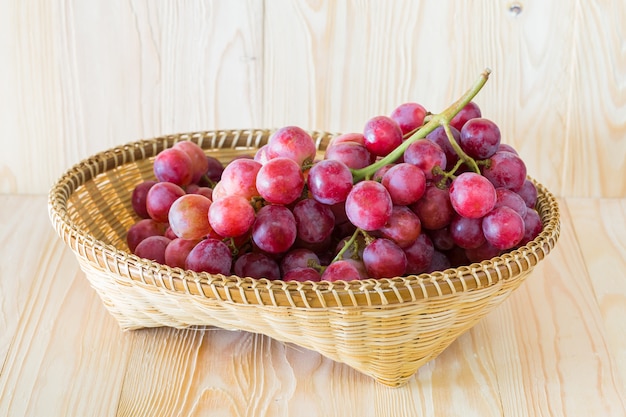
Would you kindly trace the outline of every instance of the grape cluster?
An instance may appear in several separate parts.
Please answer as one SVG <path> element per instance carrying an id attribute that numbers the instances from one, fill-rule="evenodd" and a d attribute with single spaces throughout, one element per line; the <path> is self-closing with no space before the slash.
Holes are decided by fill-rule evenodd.
<path id="1" fill-rule="evenodd" d="M 154 162 L 155 180 L 139 183 L 132 193 L 132 206 L 140 220 L 130 227 L 127 237 L 128 248 L 136 255 L 175 267 L 218 274 L 300 281 L 329 281 L 395 277 L 434 271 L 485 260 L 535 239 L 543 227 L 536 208 L 537 188 L 527 178 L 526 165 L 511 146 L 502 143 L 498 125 L 482 116 L 476 102 L 468 101 L 445 123 L 423 130 L 433 116 L 419 103 L 403 103 L 387 116 L 377 116 L 367 121 L 362 132 L 342 134 L 331 139 L 322 159 L 316 159 L 316 146 L 310 134 L 297 126 L 286 126 L 275 131 L 264 146 L 248 157 L 237 158 L 223 166 L 191 141 L 180 142 L 158 154 Z"/>

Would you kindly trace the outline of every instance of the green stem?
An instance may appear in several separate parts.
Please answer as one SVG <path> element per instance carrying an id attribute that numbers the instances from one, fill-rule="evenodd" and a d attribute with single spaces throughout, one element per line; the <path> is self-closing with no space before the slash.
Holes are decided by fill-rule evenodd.
<path id="1" fill-rule="evenodd" d="M 385 157 L 366 167 L 352 171 L 354 182 L 370 177 L 380 168 L 395 161 L 402 156 L 406 149 L 413 143 L 425 137 L 439 126 L 450 122 L 454 116 L 466 106 L 476 95 L 480 91 L 487 81 L 491 70 L 487 68 L 481 73 L 479 78 L 474 83 L 463 95 L 441 113 L 433 115 L 425 124 L 393 151 Z"/>
<path id="2" fill-rule="evenodd" d="M 333 259 L 331 262 L 332 263 L 337 261 L 343 259 L 343 255 L 347 250 L 350 247 L 354 244 L 358 236 L 362 231 L 360 228 L 357 228 L 351 237 Z"/>

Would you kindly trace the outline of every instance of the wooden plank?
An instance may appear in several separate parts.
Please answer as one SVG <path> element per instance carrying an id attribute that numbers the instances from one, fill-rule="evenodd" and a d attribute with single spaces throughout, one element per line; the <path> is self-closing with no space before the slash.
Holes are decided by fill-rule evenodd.
<path id="1" fill-rule="evenodd" d="M 512 3 L 483 1 L 467 2 L 416 2 L 408 0 L 394 1 L 393 6 L 381 1 L 355 2 L 318 2 L 278 0 L 266 3 L 264 78 L 266 107 L 263 119 L 267 126 L 297 124 L 307 128 L 335 131 L 361 131 L 368 118 L 388 114 L 403 101 L 418 101 L 435 113 L 441 110 L 467 89 L 485 66 L 494 70 L 491 79 L 475 99 L 485 115 L 501 127 L 503 141 L 516 147 L 528 165 L 528 172 L 556 193 L 561 190 L 561 176 L 569 154 L 563 153 L 571 87 L 576 88 L 571 81 L 571 73 L 563 70 L 571 66 L 576 10 L 570 2 L 560 1 L 521 5 L 518 14 L 511 11 Z M 602 137 L 593 136 L 594 146 L 601 146 Z M 553 16 L 558 16 L 559 25 L 551 24 Z"/>
<path id="2" fill-rule="evenodd" d="M 2 276 L 0 280 L 0 305 L 2 309 L 2 330 L 0 334 L 0 345 L 2 356 L 2 370 L 0 374 L 0 415 L 93 415 L 96 409 L 99 415 L 113 415 L 117 405 L 122 375 L 125 367 L 127 344 L 118 326 L 107 312 L 80 270 L 74 256 L 54 232 L 47 217 L 45 197 L 3 196 L 0 206 L 0 217 L 3 221 L 0 237 L 2 244 Z"/>
<path id="3" fill-rule="evenodd" d="M 0 58 L 13 65 L 0 73 L 7 76 L 7 89 L 0 94 L 3 132 L 0 144 L 5 151 L 0 156 L 0 192 L 45 193 L 52 181 L 72 165 L 97 152 L 128 142 L 158 135 L 208 129 L 258 126 L 260 122 L 261 92 L 262 0 L 154 2 L 144 0 L 129 2 L 117 0 L 92 3 L 5 0 L 2 19 L 11 22 L 0 33 Z"/>
<path id="4" fill-rule="evenodd" d="M 604 309 L 594 294 L 597 275 L 588 269 L 589 263 L 581 254 L 586 245 L 574 231 L 574 225 L 580 222 L 580 213 L 571 214 L 568 209 L 569 201 L 560 200 L 562 220 L 561 236 L 556 248 L 533 272 L 526 283 L 516 291 L 497 313 L 491 315 L 481 324 L 490 342 L 496 374 L 497 390 L 501 396 L 503 415 L 546 415 L 555 416 L 586 415 L 621 416 L 626 414 L 626 391 L 619 377 L 624 371 L 623 363 L 616 361 L 615 349 L 611 349 L 611 340 L 615 338 L 623 339 L 623 328 L 605 328 Z M 587 244 L 605 247 L 596 240 L 586 236 Z"/>
<path id="5" fill-rule="evenodd" d="M 626 200 L 607 199 L 595 200 L 567 198 L 567 205 L 573 219 L 577 219 L 573 223 L 576 236 L 581 248 L 579 256 L 584 262 L 589 275 L 594 295 L 600 307 L 600 311 L 607 334 L 606 342 L 614 360 L 615 368 L 619 374 L 622 386 L 622 392 L 626 394 L 626 323 L 624 319 L 626 312 L 626 256 L 625 238 L 626 234 Z"/>
<path id="6" fill-rule="evenodd" d="M 563 152 L 566 157 L 562 181 L 561 195 L 575 197 L 626 197 L 626 172 L 624 162 L 626 158 L 626 67 L 625 53 L 626 47 L 626 27 L 622 24 L 626 19 L 626 1 L 613 1 L 600 3 L 581 1 L 576 6 L 575 43 L 571 52 L 573 57 L 572 65 L 568 70 L 572 75 L 568 105 L 566 128 L 562 134 L 567 138 Z"/>

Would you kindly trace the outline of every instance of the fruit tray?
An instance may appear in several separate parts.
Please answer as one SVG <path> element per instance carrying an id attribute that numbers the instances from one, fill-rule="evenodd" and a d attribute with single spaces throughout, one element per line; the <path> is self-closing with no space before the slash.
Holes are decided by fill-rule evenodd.
<path id="1" fill-rule="evenodd" d="M 483 262 L 432 273 L 391 278 L 344 281 L 297 282 L 229 276 L 172 268 L 131 254 L 126 243 L 126 232 L 137 219 L 131 205 L 131 193 L 138 183 L 153 177 L 153 161 L 158 153 L 180 141 L 194 141 L 208 154 L 226 162 L 243 155 L 251 155 L 269 140 L 270 130 L 247 130 L 224 130 L 170 135 L 131 143 L 99 153 L 70 168 L 53 186 L 49 195 L 49 215 L 54 228 L 74 254 L 91 285 L 98 293 L 104 305 L 124 330 L 163 326 L 182 328 L 209 326 L 264 334 L 277 340 L 302 346 L 355 369 L 388 386 L 401 386 L 424 364 L 437 356 L 456 339 L 502 302 L 554 248 L 559 235 L 559 208 L 553 195 L 542 185 L 531 179 L 538 189 L 537 208 L 544 226 L 539 236 L 525 245 Z M 333 135 L 323 132 L 311 132 L 321 156 Z"/>

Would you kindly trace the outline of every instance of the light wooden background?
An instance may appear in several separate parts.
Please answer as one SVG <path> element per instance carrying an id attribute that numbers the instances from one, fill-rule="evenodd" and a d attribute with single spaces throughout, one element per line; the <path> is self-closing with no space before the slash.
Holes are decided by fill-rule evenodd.
<path id="1" fill-rule="evenodd" d="M 436 113 L 465 90 L 485 66 L 493 70 L 492 78 L 476 99 L 486 116 L 499 124 L 505 141 L 517 147 L 527 163 L 531 174 L 559 196 L 626 197 L 626 177 L 623 166 L 626 155 L 626 4 L 623 0 L 487 1 L 413 1 L 197 0 L 163 1 L 133 0 L 0 0 L 0 193 L 46 193 L 53 182 L 70 166 L 97 152 L 138 139 L 170 133 L 226 128 L 271 127 L 294 124 L 310 129 L 360 131 L 368 117 L 388 113 L 403 101 L 418 101 Z"/>

